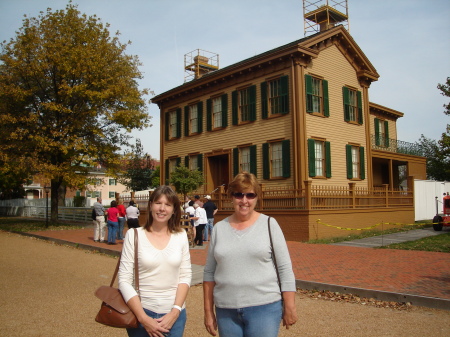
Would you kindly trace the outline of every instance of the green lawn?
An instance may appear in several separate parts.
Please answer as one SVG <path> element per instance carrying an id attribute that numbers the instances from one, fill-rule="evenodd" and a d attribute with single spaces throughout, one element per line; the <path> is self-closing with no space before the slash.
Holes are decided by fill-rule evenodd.
<path id="1" fill-rule="evenodd" d="M 380 248 L 394 249 L 409 250 L 415 250 L 426 251 L 441 252 L 450 253 L 450 233 L 447 233 L 439 235 L 408 242 L 393 244 L 381 247 Z"/>

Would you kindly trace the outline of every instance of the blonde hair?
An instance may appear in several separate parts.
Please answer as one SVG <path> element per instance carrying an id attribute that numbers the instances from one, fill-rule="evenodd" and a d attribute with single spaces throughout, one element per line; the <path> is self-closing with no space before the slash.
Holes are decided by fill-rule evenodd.
<path id="1" fill-rule="evenodd" d="M 252 190 L 256 193 L 259 199 L 261 198 L 261 189 L 256 177 L 254 174 L 244 171 L 236 175 L 231 183 L 229 184 L 227 193 L 231 199 L 232 194 L 236 192 L 244 192 Z"/>

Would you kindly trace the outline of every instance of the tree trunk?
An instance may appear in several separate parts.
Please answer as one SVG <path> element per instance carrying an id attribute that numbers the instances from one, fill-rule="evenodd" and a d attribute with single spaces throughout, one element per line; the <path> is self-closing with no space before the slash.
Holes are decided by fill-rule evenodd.
<path id="1" fill-rule="evenodd" d="M 52 179 L 51 182 L 51 215 L 50 220 L 51 218 L 51 223 L 56 223 L 58 220 L 58 209 L 59 193 L 59 189 L 62 183 L 62 178 L 58 178 L 56 179 Z"/>

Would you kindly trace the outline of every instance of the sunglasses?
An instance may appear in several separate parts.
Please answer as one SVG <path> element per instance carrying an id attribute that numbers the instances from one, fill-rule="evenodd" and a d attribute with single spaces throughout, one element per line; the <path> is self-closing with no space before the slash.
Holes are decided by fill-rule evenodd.
<path id="1" fill-rule="evenodd" d="M 257 197 L 257 194 L 255 193 L 248 193 L 236 192 L 231 195 L 237 199 L 243 199 L 244 197 L 244 196 L 248 199 L 253 199 Z"/>

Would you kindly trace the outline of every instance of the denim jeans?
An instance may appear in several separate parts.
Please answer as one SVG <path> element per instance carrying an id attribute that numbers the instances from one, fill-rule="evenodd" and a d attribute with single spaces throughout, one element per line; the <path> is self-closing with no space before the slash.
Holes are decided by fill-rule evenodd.
<path id="1" fill-rule="evenodd" d="M 209 240 L 208 236 L 208 232 L 209 232 L 209 236 L 213 235 L 212 234 L 214 221 L 214 218 L 208 218 L 207 220 L 207 224 L 205 226 L 203 234 L 203 240 L 205 241 Z"/>
<path id="2" fill-rule="evenodd" d="M 114 222 L 110 220 L 109 219 L 107 223 L 108 229 L 108 243 L 114 243 L 116 242 L 116 238 L 118 226 L 118 222 Z"/>
<path id="3" fill-rule="evenodd" d="M 125 217 L 119 217 L 118 220 L 118 226 L 117 239 L 122 240 L 124 239 L 124 237 L 123 233 L 125 221 Z"/>
<path id="4" fill-rule="evenodd" d="M 216 314 L 219 333 L 220 337 L 277 337 L 282 317 L 282 304 L 281 300 L 276 302 L 264 305 L 248 307 L 237 309 L 224 309 L 216 307 Z"/>
<path id="5" fill-rule="evenodd" d="M 169 333 L 164 334 L 164 336 L 169 337 L 182 337 L 184 332 L 187 316 L 186 311 L 184 308 L 180 313 L 180 315 L 172 327 Z M 128 337 L 147 337 L 149 336 L 142 324 L 139 324 L 138 328 L 131 329 L 127 329 Z M 163 316 L 166 314 L 158 314 L 154 312 L 144 308 L 145 313 L 150 317 L 155 319 Z"/>

